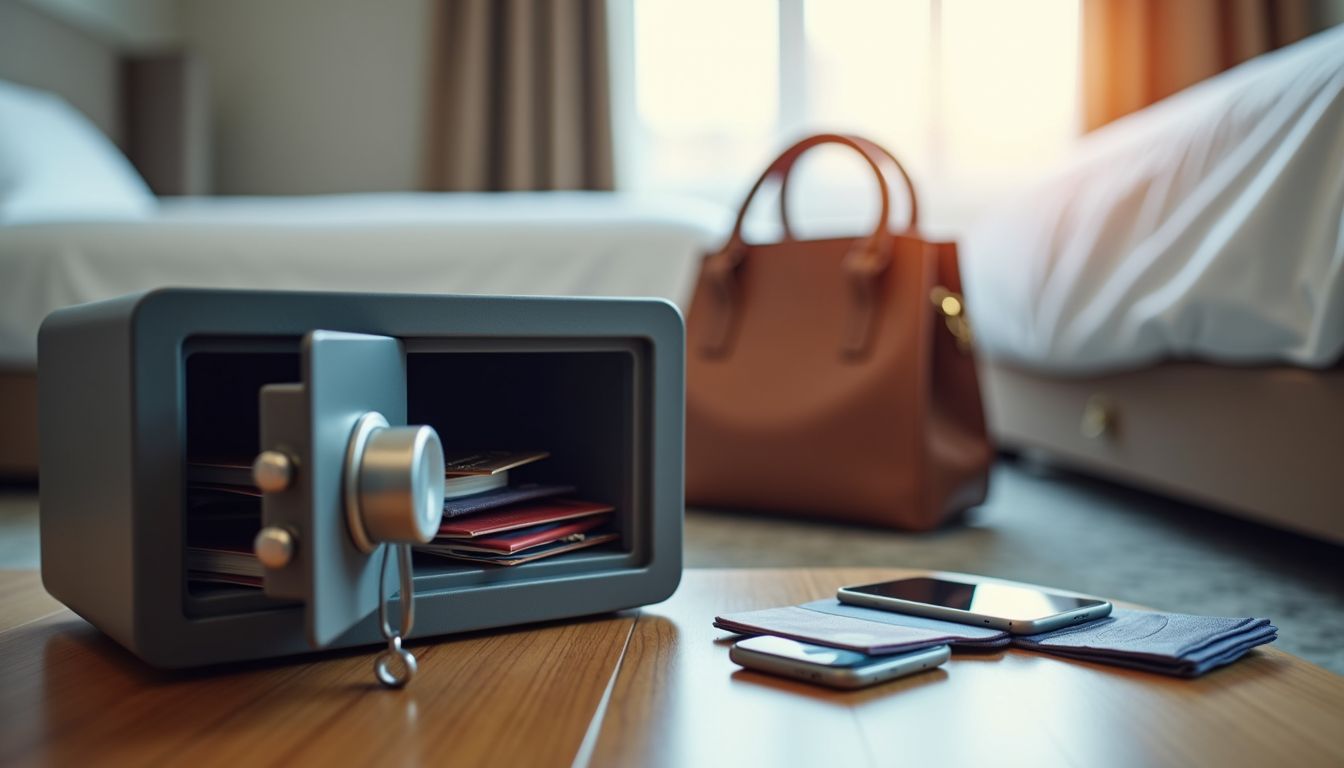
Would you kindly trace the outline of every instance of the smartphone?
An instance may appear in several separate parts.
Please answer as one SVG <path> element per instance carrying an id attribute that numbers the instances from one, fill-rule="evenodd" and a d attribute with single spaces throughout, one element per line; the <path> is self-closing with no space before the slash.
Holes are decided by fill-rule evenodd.
<path id="1" fill-rule="evenodd" d="M 845 603 L 960 623 L 996 628 L 1015 634 L 1034 634 L 1106 617 L 1111 613 L 1112 605 L 1104 600 L 1072 596 L 1038 589 L 985 582 L 973 582 L 921 577 L 843 588 L 837 591 L 837 598 Z"/>
<path id="2" fill-rule="evenodd" d="M 729 656 L 734 663 L 749 669 L 842 689 L 857 689 L 935 668 L 947 661 L 951 652 L 946 644 L 902 654 L 872 656 L 852 651 L 811 644 L 773 636 L 758 636 L 739 641 L 731 647 Z"/>

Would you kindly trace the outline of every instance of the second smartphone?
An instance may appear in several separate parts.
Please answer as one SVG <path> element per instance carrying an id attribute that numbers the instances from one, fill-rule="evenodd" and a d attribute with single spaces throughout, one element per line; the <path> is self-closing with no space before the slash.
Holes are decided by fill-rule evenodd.
<path id="1" fill-rule="evenodd" d="M 1014 634 L 1035 634 L 1107 617 L 1113 608 L 1107 601 L 994 582 L 973 582 L 920 577 L 838 589 L 837 596 L 840 602 L 894 612 L 998 629 Z"/>
<path id="2" fill-rule="evenodd" d="M 771 636 L 757 636 L 737 642 L 730 650 L 730 660 L 745 668 L 842 689 L 857 689 L 935 668 L 948 660 L 951 651 L 946 644 L 902 654 L 874 656 Z"/>

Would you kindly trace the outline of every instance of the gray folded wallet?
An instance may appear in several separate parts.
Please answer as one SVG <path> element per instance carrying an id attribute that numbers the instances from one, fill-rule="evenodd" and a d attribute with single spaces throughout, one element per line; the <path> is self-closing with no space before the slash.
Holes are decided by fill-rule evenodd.
<path id="1" fill-rule="evenodd" d="M 828 598 L 800 605 L 723 615 L 715 618 L 715 627 L 741 634 L 767 634 L 876 655 L 906 652 L 934 645 L 947 644 L 955 651 L 1018 647 L 1086 661 L 1116 665 L 1183 677 L 1194 677 L 1238 659 L 1250 649 L 1277 639 L 1277 629 L 1265 619 L 1210 617 L 1117 609 L 1107 618 L 1036 635 L 1017 636 L 1001 631 L 850 605 Z"/>

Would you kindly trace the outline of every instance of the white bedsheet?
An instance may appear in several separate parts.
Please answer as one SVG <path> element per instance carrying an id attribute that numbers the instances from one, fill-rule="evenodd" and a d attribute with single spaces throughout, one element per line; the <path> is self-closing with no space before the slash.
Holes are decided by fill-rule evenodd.
<path id="1" fill-rule="evenodd" d="M 969 308 L 980 346 L 988 354 L 1045 370 L 1082 372 L 1131 367 L 1174 356 L 1230 362 L 1284 362 L 1321 368 L 1336 363 L 1344 350 L 1344 24 L 1275 53 L 1268 54 L 1089 135 L 1074 158 L 1035 188 L 1000 206 L 963 239 L 961 252 Z"/>
<path id="2" fill-rule="evenodd" d="M 688 295 L 700 254 L 719 243 L 728 223 L 728 211 L 690 201 L 653 199 L 600 193 L 415 194 L 411 193 L 280 198 L 214 198 L 166 200 L 153 217 L 142 221 L 70 222 L 0 227 L 0 365 L 23 368 L 35 364 L 37 331 L 43 318 L 56 308 L 166 286 L 444 293 L 655 296 L 683 303 Z"/>

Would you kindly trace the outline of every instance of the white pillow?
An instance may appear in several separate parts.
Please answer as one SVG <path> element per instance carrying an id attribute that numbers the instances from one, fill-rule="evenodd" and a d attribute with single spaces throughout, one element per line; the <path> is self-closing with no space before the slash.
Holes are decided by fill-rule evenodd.
<path id="1" fill-rule="evenodd" d="M 54 94 L 0 81 L 0 225 L 52 220 L 140 218 L 152 212 L 156 201 L 150 189 L 124 156 L 82 113 Z"/>
<path id="2" fill-rule="evenodd" d="M 981 352 L 1039 369 L 1077 374 L 1136 368 L 1169 358 L 1195 358 L 1235 364 L 1291 364 L 1317 368 L 1336 366 L 1344 355 L 1344 24 L 1258 57 L 1089 134 L 1062 165 L 990 210 L 959 242 L 963 281 Z"/>

